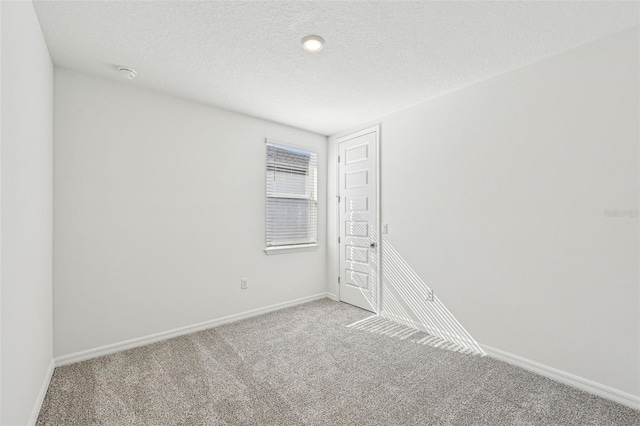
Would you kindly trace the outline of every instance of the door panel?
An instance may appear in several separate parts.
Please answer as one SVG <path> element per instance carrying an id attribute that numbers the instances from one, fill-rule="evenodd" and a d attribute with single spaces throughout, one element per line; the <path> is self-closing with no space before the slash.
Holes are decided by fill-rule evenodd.
<path id="1" fill-rule="evenodd" d="M 378 242 L 377 161 L 377 148 L 378 128 L 340 139 L 338 144 L 340 160 L 338 169 L 339 177 L 339 195 L 340 281 L 340 300 L 373 312 L 377 311 L 379 286 L 378 280 L 379 246 Z"/>

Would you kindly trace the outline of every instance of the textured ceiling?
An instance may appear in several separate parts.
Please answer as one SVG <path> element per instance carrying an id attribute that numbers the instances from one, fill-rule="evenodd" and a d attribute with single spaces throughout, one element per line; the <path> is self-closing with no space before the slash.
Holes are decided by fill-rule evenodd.
<path id="1" fill-rule="evenodd" d="M 635 2 L 275 2 L 92 1 L 73 2 L 45 1 L 34 4 L 55 65 L 202 102 L 214 106 L 330 135 L 376 119 L 395 111 L 639 24 L 639 4 Z M 324 50 L 316 54 L 305 53 L 299 39 L 309 34 L 319 34 L 327 41 Z M 116 72 L 117 65 L 133 67 L 139 76 L 129 83 Z"/>

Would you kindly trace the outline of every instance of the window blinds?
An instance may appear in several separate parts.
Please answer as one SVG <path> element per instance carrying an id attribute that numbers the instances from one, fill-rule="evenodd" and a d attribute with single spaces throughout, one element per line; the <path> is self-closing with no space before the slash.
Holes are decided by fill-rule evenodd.
<path id="1" fill-rule="evenodd" d="M 266 242 L 267 248 L 272 247 L 312 244 L 317 243 L 317 154 L 267 142 L 266 181 Z"/>

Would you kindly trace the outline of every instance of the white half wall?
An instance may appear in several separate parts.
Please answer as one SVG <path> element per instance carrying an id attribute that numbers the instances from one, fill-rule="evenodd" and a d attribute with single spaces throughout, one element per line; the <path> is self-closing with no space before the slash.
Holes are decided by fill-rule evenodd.
<path id="1" fill-rule="evenodd" d="M 54 355 L 60 357 L 326 292 L 326 137 L 301 130 L 136 88 L 136 81 L 110 82 L 64 69 L 55 68 L 54 145 Z M 266 256 L 265 252 L 265 141 L 266 137 L 311 149 L 318 153 L 319 250 Z M 240 290 L 240 279 L 248 278 L 248 290 Z M 144 71 L 137 78 L 144 79 Z"/>
<path id="2" fill-rule="evenodd" d="M 52 138 L 53 68 L 32 2 L 1 2 L 1 84 L 2 88 L 1 105 L 1 250 L 1 370 L 2 411 L 0 421 L 2 425 L 27 425 L 35 420 L 51 374 L 52 358 Z"/>
<path id="3" fill-rule="evenodd" d="M 385 117 L 381 122 L 381 174 L 382 222 L 390 224 L 386 238 L 478 342 L 635 396 L 640 395 L 639 188 L 639 36 L 636 28 L 566 52 Z M 335 137 L 330 137 L 328 235 L 335 235 Z M 329 291 L 337 294 L 337 246 L 329 237 Z"/>

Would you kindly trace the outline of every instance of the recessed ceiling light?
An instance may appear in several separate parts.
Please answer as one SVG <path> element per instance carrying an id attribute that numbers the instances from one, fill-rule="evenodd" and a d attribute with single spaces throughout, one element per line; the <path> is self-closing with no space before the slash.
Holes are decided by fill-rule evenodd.
<path id="1" fill-rule="evenodd" d="M 122 76 L 123 76 L 131 80 L 135 78 L 137 74 L 135 70 L 128 68 L 123 67 L 119 67 L 118 70 Z"/>
<path id="2" fill-rule="evenodd" d="M 304 50 L 310 53 L 318 52 L 323 49 L 324 40 L 322 37 L 315 35 L 308 35 L 302 39 L 302 45 Z"/>

